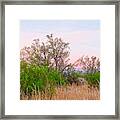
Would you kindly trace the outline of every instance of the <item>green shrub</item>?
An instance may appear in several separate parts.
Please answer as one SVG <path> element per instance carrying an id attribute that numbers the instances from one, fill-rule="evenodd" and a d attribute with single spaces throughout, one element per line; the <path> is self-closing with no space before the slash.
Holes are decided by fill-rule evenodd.
<path id="1" fill-rule="evenodd" d="M 93 86 L 99 88 L 100 80 L 100 72 L 95 72 L 97 73 L 89 74 L 85 74 L 84 77 L 87 81 L 90 86 Z"/>
<path id="2" fill-rule="evenodd" d="M 58 71 L 52 68 L 51 69 L 47 66 L 42 66 L 42 65 L 40 66 L 29 64 L 24 61 L 21 61 L 20 64 L 20 79 L 21 91 L 23 91 L 25 93 L 32 93 L 32 91 L 38 91 L 43 92 L 47 91 L 50 96 L 52 96 L 53 93 L 55 93 L 55 87 L 58 85 L 64 85 L 66 82 L 62 74 Z"/>

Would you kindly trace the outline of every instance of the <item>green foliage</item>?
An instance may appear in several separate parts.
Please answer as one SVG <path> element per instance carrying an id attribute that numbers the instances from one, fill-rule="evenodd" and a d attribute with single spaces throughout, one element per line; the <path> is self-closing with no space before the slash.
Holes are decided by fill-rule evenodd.
<path id="1" fill-rule="evenodd" d="M 80 74 L 76 72 L 74 72 L 74 71 L 70 73 L 67 77 L 68 81 L 71 80 L 76 80 L 79 76 L 80 78 Z"/>
<path id="2" fill-rule="evenodd" d="M 85 74 L 84 77 L 87 81 L 90 86 L 93 86 L 99 88 L 100 78 L 100 72 L 95 72 L 97 73 L 89 74 Z"/>
<path id="3" fill-rule="evenodd" d="M 62 74 L 58 71 L 52 68 L 51 69 L 47 66 L 41 66 L 43 65 L 39 66 L 35 65 L 26 63 L 25 61 L 21 61 L 20 66 L 20 80 L 21 90 L 25 92 L 23 93 L 31 93 L 33 91 L 39 91 L 43 92 L 47 91 L 51 96 L 54 92 L 55 94 L 55 86 L 59 85 L 63 85 L 65 84 L 65 80 Z"/>

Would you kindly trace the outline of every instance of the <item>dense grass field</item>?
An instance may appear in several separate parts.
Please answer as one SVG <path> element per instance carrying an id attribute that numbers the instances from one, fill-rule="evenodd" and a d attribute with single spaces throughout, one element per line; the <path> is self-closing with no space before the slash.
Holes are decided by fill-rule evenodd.
<path id="1" fill-rule="evenodd" d="M 48 94 L 48 96 L 47 97 L 47 92 L 42 94 L 40 93 L 42 92 L 39 92 L 33 91 L 30 97 L 27 95 L 22 94 L 20 99 L 23 100 L 51 100 L 49 99 L 54 100 L 99 100 L 100 98 L 100 90 L 99 92 L 98 88 L 94 87 L 90 87 L 86 84 L 82 85 L 71 84 L 73 85 L 68 85 L 64 87 L 63 86 L 59 87 L 56 88 L 56 92 L 52 97 L 51 99 Z"/>

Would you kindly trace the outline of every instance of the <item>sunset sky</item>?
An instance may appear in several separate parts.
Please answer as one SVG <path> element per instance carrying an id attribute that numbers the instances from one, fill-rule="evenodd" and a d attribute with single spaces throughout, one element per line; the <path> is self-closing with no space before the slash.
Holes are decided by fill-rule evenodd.
<path id="1" fill-rule="evenodd" d="M 20 49 L 26 46 L 30 46 L 33 40 L 39 38 L 41 42 L 45 42 L 47 40 L 45 36 L 52 33 L 54 37 L 60 37 L 65 41 L 70 43 L 70 58 L 72 63 L 76 61 L 80 57 L 84 55 L 93 56 L 93 55 L 99 57 L 100 57 L 100 21 L 98 20 L 21 20 L 20 23 Z"/>

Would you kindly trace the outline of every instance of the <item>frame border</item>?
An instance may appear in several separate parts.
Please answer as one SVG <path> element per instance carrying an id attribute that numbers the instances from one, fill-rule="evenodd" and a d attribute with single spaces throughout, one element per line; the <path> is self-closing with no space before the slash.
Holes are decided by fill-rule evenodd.
<path id="1" fill-rule="evenodd" d="M 0 72 L 1 70 L 0 78 L 1 76 L 0 85 L 1 86 L 0 93 L 0 119 L 118 119 L 120 118 L 119 111 L 120 113 L 119 108 L 119 71 L 119 35 L 120 31 L 119 30 L 120 25 L 119 23 L 120 5 L 120 1 L 118 0 L 100 0 L 96 1 L 78 0 L 77 1 L 71 0 L 59 1 L 55 0 L 49 1 L 51 0 L 43 1 L 2 1 L 1 4 L 1 39 L 0 43 L 1 41 L 0 47 L 1 45 L 0 58 L 1 56 L 0 63 Z M 115 5 L 115 115 L 5 115 L 5 5 Z"/>

